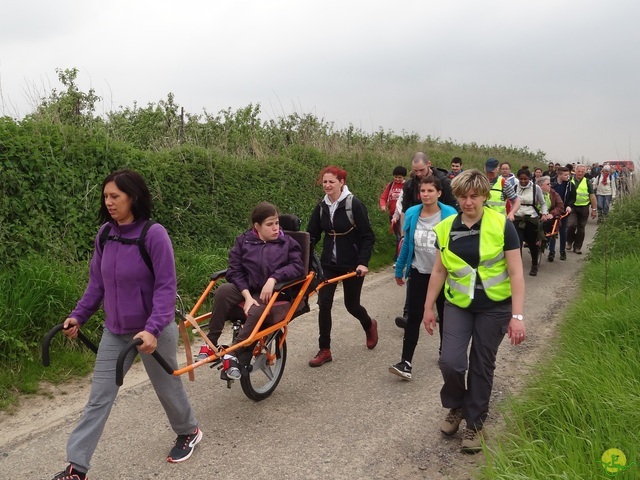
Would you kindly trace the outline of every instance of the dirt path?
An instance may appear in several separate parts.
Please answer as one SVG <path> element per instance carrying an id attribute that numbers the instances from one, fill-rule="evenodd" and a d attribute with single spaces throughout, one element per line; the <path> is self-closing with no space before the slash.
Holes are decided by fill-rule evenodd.
<path id="1" fill-rule="evenodd" d="M 245 478 L 276 475 L 285 479 L 468 479 L 483 457 L 459 453 L 460 435 L 445 439 L 437 428 L 446 411 L 440 407 L 439 392 L 442 380 L 437 365 L 438 339 L 423 332 L 414 360 L 414 379 L 408 383 L 388 373 L 387 367 L 399 360 L 403 335 L 392 320 L 401 311 L 405 290 L 395 285 L 390 268 L 366 278 L 363 303 L 379 323 L 380 342 L 377 348 L 368 352 L 361 327 L 336 303 L 332 350 L 335 361 L 317 369 L 308 368 L 307 361 L 317 351 L 316 309 L 292 322 L 288 339 L 288 360 L 282 381 L 270 399 L 257 403 L 246 398 L 237 384 L 229 391 L 216 370 L 197 369 L 195 383 L 184 379 L 205 436 L 191 460 L 181 465 L 170 465 L 164 460 L 174 438 L 141 366 L 137 364 L 127 376 L 93 461 L 91 479 L 192 479 L 204 477 Z M 58 388 L 49 388 L 49 396 L 29 396 L 15 415 L 0 414 L 0 469 L 11 474 L 12 478 L 49 479 L 65 465 L 65 442 L 80 416 L 88 394 L 89 378 Z M 544 262 L 537 277 L 526 276 L 526 310 L 528 337 L 526 344 L 514 348 L 506 341 L 501 345 L 487 430 L 489 435 L 503 424 L 497 406 L 502 400 L 517 392 L 544 354 L 558 323 L 560 299 L 567 301 L 575 295 L 574 277 L 585 257 L 569 253 L 567 261 Z M 590 242 L 595 230 L 595 222 L 589 221 L 586 244 Z M 530 266 L 528 255 L 524 255 L 525 274 Z"/>

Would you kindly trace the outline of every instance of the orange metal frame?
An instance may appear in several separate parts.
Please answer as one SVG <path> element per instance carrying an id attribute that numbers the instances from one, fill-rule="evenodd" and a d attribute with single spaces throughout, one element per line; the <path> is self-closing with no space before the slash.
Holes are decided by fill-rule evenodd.
<path id="1" fill-rule="evenodd" d="M 551 232 L 545 234 L 546 237 L 551 237 L 555 236 L 558 232 L 558 226 L 561 220 L 570 214 L 566 211 L 564 214 L 558 217 L 555 217 L 554 220 L 553 226 Z"/>
<path id="2" fill-rule="evenodd" d="M 188 315 L 181 319 L 179 326 L 185 348 L 187 359 L 187 366 L 174 370 L 173 375 L 189 374 L 189 379 L 194 380 L 193 370 L 201 366 L 219 360 L 226 354 L 258 342 L 257 349 L 263 347 L 264 337 L 274 332 L 283 329 L 283 334 L 280 339 L 281 345 L 286 339 L 288 325 L 305 296 L 310 297 L 317 293 L 321 288 L 327 285 L 337 283 L 357 275 L 357 272 L 352 272 L 320 282 L 313 290 L 309 291 L 310 285 L 316 277 L 316 272 L 309 272 L 306 277 L 289 284 L 281 290 L 274 292 L 264 311 L 253 330 L 247 339 L 236 344 L 217 351 L 204 332 L 198 325 L 211 317 L 211 312 L 197 315 L 203 305 L 219 279 L 211 280 Z M 301 284 L 303 284 L 284 318 L 276 323 L 264 329 L 260 329 L 277 300 L 279 292 Z M 188 326 L 194 328 L 215 353 L 206 359 L 193 362 L 191 350 L 191 343 L 187 331 Z M 270 363 L 276 358 L 269 358 Z"/>

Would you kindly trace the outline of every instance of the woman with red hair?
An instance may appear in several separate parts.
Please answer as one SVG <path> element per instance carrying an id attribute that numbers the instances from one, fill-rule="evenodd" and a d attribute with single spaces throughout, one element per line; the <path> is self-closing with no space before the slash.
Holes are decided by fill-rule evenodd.
<path id="1" fill-rule="evenodd" d="M 329 166 L 321 171 L 319 180 L 326 195 L 313 211 L 307 230 L 310 234 L 313 246 L 317 245 L 324 231 L 323 247 L 320 261 L 326 278 L 330 279 L 352 271 L 358 271 L 360 275 L 343 280 L 344 303 L 348 312 L 359 320 L 366 334 L 366 344 L 368 349 L 374 349 L 378 340 L 377 323 L 360 303 L 361 292 L 375 240 L 375 236 L 370 224 L 367 210 L 364 204 L 350 192 L 346 184 L 347 172 L 335 166 Z M 330 348 L 332 320 L 331 311 L 337 284 L 330 284 L 323 287 L 318 293 L 319 319 L 319 350 L 315 357 L 308 362 L 311 367 L 318 367 L 333 360 Z"/>

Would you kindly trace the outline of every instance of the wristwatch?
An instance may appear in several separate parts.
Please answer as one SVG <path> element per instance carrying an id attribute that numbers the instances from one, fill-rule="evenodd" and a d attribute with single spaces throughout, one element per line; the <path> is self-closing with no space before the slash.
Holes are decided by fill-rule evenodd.
<path id="1" fill-rule="evenodd" d="M 512 317 L 514 319 L 518 319 L 516 320 L 522 321 L 524 320 L 524 316 L 520 314 L 513 314 Z"/>

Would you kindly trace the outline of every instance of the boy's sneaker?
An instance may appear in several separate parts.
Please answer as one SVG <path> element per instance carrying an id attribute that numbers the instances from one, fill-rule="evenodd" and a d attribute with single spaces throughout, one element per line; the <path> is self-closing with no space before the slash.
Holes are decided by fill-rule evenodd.
<path id="1" fill-rule="evenodd" d="M 462 411 L 460 407 L 456 409 L 451 409 L 444 420 L 440 423 L 440 429 L 442 433 L 449 436 L 455 434 L 458 430 L 460 424 L 462 420 Z"/>
<path id="2" fill-rule="evenodd" d="M 209 346 L 205 344 L 205 345 L 201 346 L 199 352 L 196 357 L 196 361 L 204 360 L 210 357 L 211 356 L 215 355 L 215 352 Z"/>
<path id="3" fill-rule="evenodd" d="M 413 377 L 411 373 L 412 368 L 410 363 L 404 360 L 390 367 L 389 368 L 389 372 L 393 374 L 397 375 L 405 379 L 409 380 Z"/>
<path id="4" fill-rule="evenodd" d="M 239 380 L 241 377 L 240 366 L 237 357 L 233 356 L 227 353 L 223 358 L 223 366 L 221 374 L 221 378 L 225 380 Z"/>
<path id="5" fill-rule="evenodd" d="M 85 480 L 88 478 L 86 473 L 77 471 L 72 465 L 68 465 L 64 471 L 59 472 L 54 476 L 52 480 Z"/>
<path id="6" fill-rule="evenodd" d="M 560 252 L 560 260 L 562 261 L 566 261 L 566 252 Z"/>
<path id="7" fill-rule="evenodd" d="M 190 458 L 196 445 L 201 441 L 203 434 L 199 428 L 197 428 L 193 433 L 185 435 L 178 435 L 174 446 L 171 450 L 166 461 L 173 463 L 177 463 L 185 461 Z"/>
<path id="8" fill-rule="evenodd" d="M 467 453 L 477 453 L 482 450 L 482 445 L 483 435 L 482 430 L 478 431 L 465 428 L 462 435 L 461 447 L 461 451 Z"/>
<path id="9" fill-rule="evenodd" d="M 553 262 L 555 257 L 555 253 L 553 252 L 551 253 L 549 253 L 548 257 L 548 261 L 551 262 Z"/>

